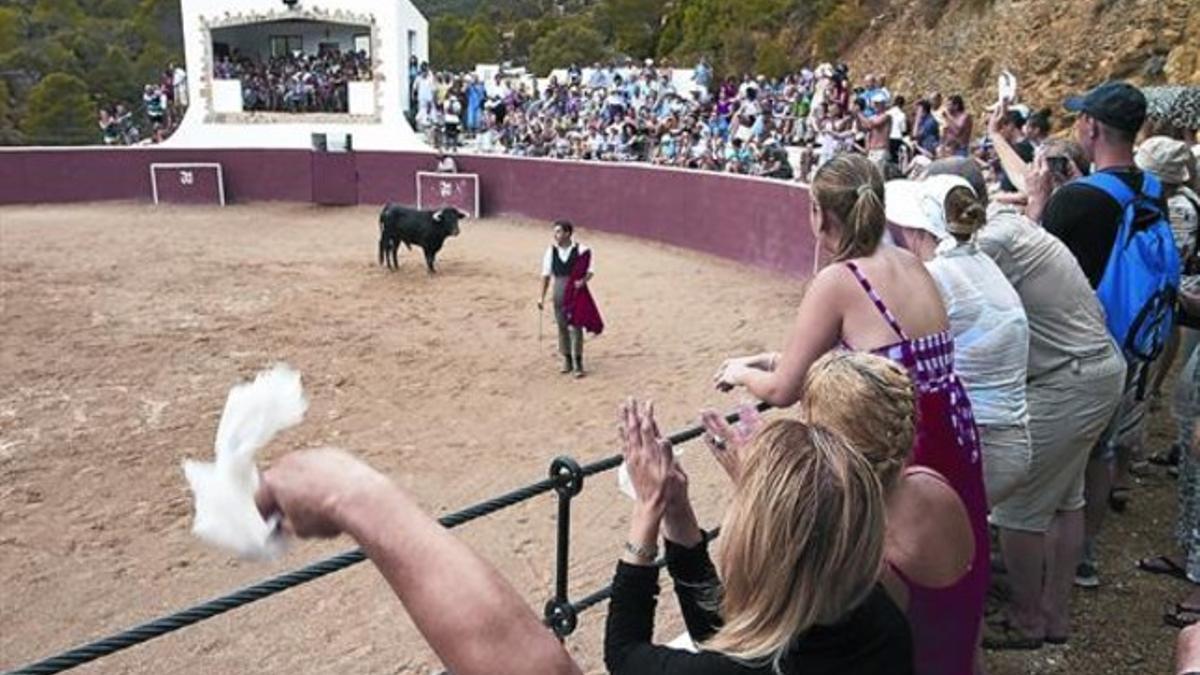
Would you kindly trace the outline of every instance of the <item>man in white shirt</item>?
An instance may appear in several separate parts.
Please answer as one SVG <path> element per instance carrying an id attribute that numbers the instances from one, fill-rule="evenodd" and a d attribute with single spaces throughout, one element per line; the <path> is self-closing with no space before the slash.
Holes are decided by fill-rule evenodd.
<path id="1" fill-rule="evenodd" d="M 185 68 L 176 64 L 172 64 L 172 79 L 173 97 L 176 105 L 181 108 L 186 108 L 188 103 L 187 78 Z"/>
<path id="2" fill-rule="evenodd" d="M 564 298 L 573 267 L 580 256 L 591 250 L 573 241 L 573 225 L 566 221 L 556 221 L 554 228 L 554 243 L 548 247 L 543 257 L 541 294 L 537 306 L 541 312 L 547 291 L 553 281 L 553 304 L 558 333 L 559 351 L 565 361 L 561 373 L 566 374 L 574 372 L 576 379 L 584 376 L 582 361 L 583 335 L 582 328 L 568 324 L 564 304 Z M 585 286 L 594 274 L 594 263 L 581 278 L 575 281 L 576 289 Z"/>
<path id="3" fill-rule="evenodd" d="M 889 138 L 890 160 L 903 168 L 901 153 L 904 138 L 908 135 L 908 120 L 904 108 L 907 100 L 902 96 L 897 96 L 886 113 L 892 119 L 892 123 Z"/>
<path id="4" fill-rule="evenodd" d="M 421 74 L 414 85 L 418 106 L 417 117 L 418 125 L 422 127 L 436 122 L 436 103 L 435 99 L 436 87 L 436 80 L 433 73 L 426 64 L 422 64 Z"/>

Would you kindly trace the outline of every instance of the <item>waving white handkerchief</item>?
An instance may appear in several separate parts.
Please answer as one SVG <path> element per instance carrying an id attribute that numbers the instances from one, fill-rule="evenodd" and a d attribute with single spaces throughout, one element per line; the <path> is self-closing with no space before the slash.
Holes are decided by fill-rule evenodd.
<path id="1" fill-rule="evenodd" d="M 192 532 L 208 543 L 230 551 L 243 558 L 272 559 L 285 549 L 285 540 L 277 528 L 277 515 L 265 521 L 255 504 L 254 497 L 260 479 L 254 460 L 256 452 L 278 432 L 300 422 L 307 407 L 298 372 L 283 363 L 258 374 L 253 382 L 236 385 L 230 391 L 218 426 L 215 443 L 216 459 L 213 463 L 186 460 L 183 464 L 184 471 L 195 497 L 195 519 Z"/>

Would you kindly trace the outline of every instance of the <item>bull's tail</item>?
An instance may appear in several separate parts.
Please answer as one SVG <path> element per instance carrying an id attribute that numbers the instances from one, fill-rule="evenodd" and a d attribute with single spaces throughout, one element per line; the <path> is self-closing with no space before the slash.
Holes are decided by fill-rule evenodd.
<path id="1" fill-rule="evenodd" d="M 382 209 L 379 218 L 379 222 L 381 233 L 385 226 L 385 221 L 386 215 L 392 206 L 392 202 L 387 202 Z"/>

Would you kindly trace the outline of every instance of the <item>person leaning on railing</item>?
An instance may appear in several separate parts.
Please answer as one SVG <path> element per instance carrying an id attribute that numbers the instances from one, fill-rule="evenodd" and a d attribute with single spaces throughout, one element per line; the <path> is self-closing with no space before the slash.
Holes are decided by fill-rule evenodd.
<path id="1" fill-rule="evenodd" d="M 754 397 L 784 408 L 802 399 L 807 373 L 814 362 L 833 348 L 857 349 L 885 356 L 904 365 L 917 388 L 918 426 L 912 457 L 913 465 L 929 467 L 946 478 L 967 508 L 976 544 L 971 571 L 952 587 L 955 605 L 972 619 L 956 622 L 943 633 L 917 634 L 916 655 L 918 669 L 929 673 L 929 664 L 953 663 L 948 672 L 970 672 L 984 610 L 988 571 L 987 507 L 980 448 L 971 405 L 965 388 L 954 371 L 954 344 L 945 307 L 935 282 L 919 259 L 910 252 L 882 243 L 887 224 L 883 178 L 877 167 L 863 156 L 839 155 L 818 169 L 811 186 L 809 222 L 813 236 L 832 259 L 809 283 L 782 351 L 726 360 L 713 378 L 718 389 L 744 387 Z"/>
<path id="2" fill-rule="evenodd" d="M 281 514 L 283 530 L 302 538 L 330 538 L 344 533 L 354 538 L 385 578 L 424 637 L 446 667 L 457 675 L 513 675 L 532 673 L 579 675 L 579 667 L 501 573 L 426 513 L 395 483 L 363 462 L 340 450 L 318 449 L 290 453 L 263 473 L 256 500 L 263 514 Z"/>

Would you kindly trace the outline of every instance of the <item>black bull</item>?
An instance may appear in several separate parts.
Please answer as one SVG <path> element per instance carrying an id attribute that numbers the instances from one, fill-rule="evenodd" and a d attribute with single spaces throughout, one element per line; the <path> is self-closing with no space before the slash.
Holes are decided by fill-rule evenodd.
<path id="1" fill-rule="evenodd" d="M 434 211 L 422 211 L 388 203 L 381 211 L 380 218 L 379 263 L 395 270 L 398 266 L 397 253 L 398 247 L 402 242 L 410 251 L 413 245 L 422 248 L 429 274 L 435 273 L 435 256 L 441 249 L 447 237 L 460 235 L 459 220 L 468 216 L 464 212 L 449 207 Z"/>

